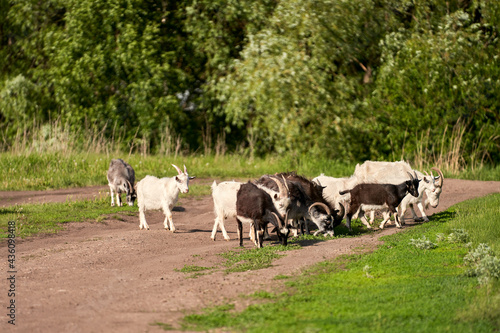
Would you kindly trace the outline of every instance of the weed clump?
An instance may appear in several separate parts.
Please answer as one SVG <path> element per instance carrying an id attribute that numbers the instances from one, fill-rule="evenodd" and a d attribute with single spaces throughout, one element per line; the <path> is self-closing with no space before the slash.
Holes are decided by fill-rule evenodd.
<path id="1" fill-rule="evenodd" d="M 469 252 L 464 258 L 464 263 L 468 266 L 472 266 L 465 272 L 469 276 L 473 276 L 477 277 L 480 284 L 481 285 L 487 284 L 494 279 L 500 279 L 500 258 L 496 257 L 491 249 L 487 244 L 480 243 L 477 248 Z"/>
<path id="2" fill-rule="evenodd" d="M 423 238 L 415 239 L 410 239 L 410 243 L 409 244 L 414 246 L 419 249 L 423 249 L 427 250 L 429 249 L 433 249 L 437 247 L 437 245 L 428 239 L 424 236 L 421 237 Z"/>
<path id="3" fill-rule="evenodd" d="M 467 243 L 467 242 L 469 238 L 469 234 L 463 229 L 452 229 L 452 234 L 451 232 L 448 236 L 448 241 L 451 243 Z"/>

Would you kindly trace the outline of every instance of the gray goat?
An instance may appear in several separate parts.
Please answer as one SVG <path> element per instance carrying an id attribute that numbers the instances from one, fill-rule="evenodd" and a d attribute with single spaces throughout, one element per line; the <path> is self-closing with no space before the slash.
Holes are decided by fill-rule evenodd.
<path id="1" fill-rule="evenodd" d="M 115 192 L 118 206 L 122 206 L 121 193 L 126 193 L 127 202 L 129 206 L 133 206 L 137 196 L 134 186 L 135 180 L 135 173 L 132 167 L 127 163 L 121 159 L 112 159 L 110 163 L 109 168 L 107 174 L 108 183 L 110 188 L 111 196 L 111 206 L 115 206 L 114 197 Z"/>

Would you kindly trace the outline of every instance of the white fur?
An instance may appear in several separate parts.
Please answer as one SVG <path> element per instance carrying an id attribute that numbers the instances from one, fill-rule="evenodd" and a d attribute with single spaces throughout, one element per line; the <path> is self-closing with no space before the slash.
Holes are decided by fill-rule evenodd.
<path id="1" fill-rule="evenodd" d="M 366 161 L 362 164 L 357 165 L 353 176 L 361 183 L 399 184 L 409 179 L 408 173 L 416 173 L 417 177 L 422 180 L 419 184 L 419 196 L 415 197 L 408 193 L 402 201 L 400 205 L 401 224 L 405 224 L 404 215 L 409 205 L 413 217 L 416 221 L 420 218 L 416 215 L 413 205 L 417 205 L 425 222 L 430 221 L 426 215 L 423 204 L 423 198 L 424 192 L 427 196 L 425 203 L 426 208 L 429 204 L 433 207 L 437 207 L 439 203 L 439 197 L 442 191 L 441 187 L 436 186 L 435 182 L 438 177 L 434 177 L 431 172 L 430 176 L 425 175 L 419 171 L 413 170 L 409 164 L 403 161 L 390 162 Z M 388 217 L 384 214 L 384 220 Z"/>
<path id="2" fill-rule="evenodd" d="M 212 191 L 212 196 L 214 203 L 215 220 L 211 236 L 211 239 L 215 241 L 216 237 L 217 229 L 219 225 L 225 240 L 230 240 L 225 228 L 224 220 L 230 217 L 236 217 L 236 205 L 237 193 L 242 183 L 233 181 L 222 182 L 217 185 L 216 181 L 214 181 L 211 187 Z"/>
<path id="3" fill-rule="evenodd" d="M 227 233 L 224 222 L 228 218 L 237 216 L 236 207 L 237 193 L 242 183 L 234 181 L 226 181 L 218 184 L 214 181 L 211 187 L 212 191 L 212 196 L 214 203 L 214 211 L 216 215 L 213 228 L 211 235 L 211 239 L 215 241 L 218 226 L 221 230 L 225 240 L 231 240 Z M 280 198 L 279 193 L 263 186 L 256 185 L 270 195 L 274 203 L 276 208 L 281 215 L 284 216 L 288 207 L 290 204 L 290 197 Z M 255 238 L 253 234 L 253 225 L 252 223 L 250 230 L 249 236 L 251 240 L 255 241 Z"/>
<path id="4" fill-rule="evenodd" d="M 169 229 L 174 233 L 176 229 L 172 220 L 172 209 L 178 200 L 179 193 L 189 193 L 189 180 L 195 177 L 189 177 L 185 165 L 184 168 L 184 172 L 181 172 L 179 168 L 174 166 L 178 170 L 178 175 L 173 177 L 158 178 L 153 176 L 147 176 L 137 184 L 137 190 L 139 211 L 140 229 L 144 228 L 149 230 L 149 226 L 146 221 L 145 214 L 145 210 L 151 210 L 162 209 L 165 215 L 164 225 L 165 229 Z"/>
<path id="5" fill-rule="evenodd" d="M 344 195 L 340 195 L 338 191 L 348 190 L 354 188 L 359 182 L 357 178 L 353 176 L 349 177 L 339 178 L 329 177 L 323 174 L 311 180 L 324 187 L 323 192 L 323 196 L 325 200 L 329 203 L 331 207 L 340 208 L 339 204 L 344 205 L 346 212 L 349 208 L 350 196 L 350 192 Z"/>

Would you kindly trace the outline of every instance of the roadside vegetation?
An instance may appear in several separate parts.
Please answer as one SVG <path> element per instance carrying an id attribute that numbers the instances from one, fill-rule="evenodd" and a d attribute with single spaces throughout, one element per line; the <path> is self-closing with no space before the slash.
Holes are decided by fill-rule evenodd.
<path id="1" fill-rule="evenodd" d="M 136 173 L 137 181 L 148 175 L 154 175 L 158 177 L 170 177 L 175 175 L 175 170 L 170 164 L 175 164 L 181 166 L 185 164 L 190 175 L 198 177 L 191 183 L 194 187 L 204 179 L 211 181 L 214 179 L 221 180 L 257 178 L 264 174 L 294 170 L 312 179 L 322 173 L 334 177 L 344 177 L 352 175 L 356 164 L 325 158 L 313 158 L 307 155 L 295 156 L 278 155 L 250 158 L 244 155 L 233 154 L 209 155 L 155 155 L 129 154 L 120 150 L 112 153 L 84 152 L 44 151 L 42 152 L 16 153 L 10 152 L 0 153 L 0 190 L 42 190 L 99 185 L 107 185 L 106 174 L 111 158 L 122 158 L 132 165 Z M 452 166 L 444 162 L 439 165 L 430 162 L 419 168 L 415 166 L 416 169 L 429 171 L 432 166 L 439 166 L 446 177 L 481 180 L 500 180 L 500 166 L 466 167 L 457 171 L 453 171 Z M 210 193 L 205 189 L 203 194 Z"/>
<path id="2" fill-rule="evenodd" d="M 4 207 L 0 207 L 0 231 L 1 229 L 0 239 L 8 236 L 7 229 L 8 221 L 16 221 L 16 237 L 20 238 L 24 238 L 43 233 L 55 233 L 62 229 L 65 223 L 73 223 L 87 221 L 102 222 L 109 218 L 120 219 L 122 215 L 137 215 L 137 207 L 125 205 L 122 207 L 110 207 L 110 197 L 104 193 L 97 193 L 94 199 L 72 201 L 68 201 L 64 203 L 27 204 Z"/>
<path id="3" fill-rule="evenodd" d="M 331 1 L 261 0 L 182 0 L 171 2 L 109 0 L 11 0 L 0 3 L 0 151 L 12 151 L 25 141 L 33 141 L 36 150 L 44 146 L 40 139 L 59 133 L 50 146 L 79 145 L 83 151 L 108 141 L 125 151 L 160 154 L 226 152 L 254 157 L 268 155 L 300 157 L 304 155 L 354 163 L 365 160 L 411 160 L 417 168 L 433 160 L 451 159 L 454 170 L 485 164 L 496 165 L 500 159 L 500 120 L 498 116 L 500 88 L 500 59 L 499 55 L 500 5 L 498 1 L 427 0 L 423 1 L 372 0 Z"/>
<path id="4" fill-rule="evenodd" d="M 345 331 L 368 332 L 397 332 L 408 331 L 431 332 L 491 332 L 500 329 L 500 226 L 499 219 L 500 195 L 496 194 L 458 204 L 446 211 L 432 216 L 431 221 L 411 228 L 403 232 L 382 238 L 386 242 L 371 254 L 345 256 L 318 264 L 300 276 L 279 276 L 286 286 L 286 291 L 280 293 L 258 292 L 249 296 L 255 298 L 255 303 L 239 313 L 234 310 L 234 302 L 203 310 L 199 313 L 189 315 L 184 318 L 182 329 L 203 331 L 214 330 L 254 332 L 270 331 L 275 332 L 332 332 Z M 489 247 L 489 254 L 476 261 L 472 260 L 484 247 Z"/>

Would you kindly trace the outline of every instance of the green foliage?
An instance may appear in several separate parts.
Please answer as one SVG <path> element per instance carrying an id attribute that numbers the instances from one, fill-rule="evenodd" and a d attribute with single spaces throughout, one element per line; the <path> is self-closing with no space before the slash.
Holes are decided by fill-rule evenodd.
<path id="1" fill-rule="evenodd" d="M 423 33 L 401 30 L 387 35 L 383 42 L 382 64 L 376 82 L 377 87 L 371 100 L 373 110 L 384 110 L 378 113 L 373 124 L 378 127 L 386 127 L 388 132 L 381 143 L 382 147 L 387 147 L 386 154 L 402 146 L 411 151 L 419 151 L 427 156 L 448 152 L 460 160 L 453 162 L 458 164 L 473 163 L 487 159 L 498 160 L 497 152 L 499 127 L 498 102 L 492 97 L 500 91 L 500 82 L 497 78 L 500 70 L 500 59 L 497 54 L 497 37 L 482 26 L 474 22 L 470 14 L 463 11 L 457 11 L 451 15 L 443 17 L 436 29 Z"/>
<path id="2" fill-rule="evenodd" d="M 478 280 L 481 285 L 490 283 L 493 280 L 500 280 L 500 258 L 496 257 L 491 249 L 487 244 L 482 243 L 475 249 L 470 251 L 464 258 L 464 263 L 469 266 L 473 266 L 465 273 L 471 276 L 477 276 Z"/>
<path id="3" fill-rule="evenodd" d="M 416 165 L 437 164 L 455 172 L 485 164 L 496 165 L 500 159 L 500 125 L 498 98 L 500 87 L 499 33 L 500 29 L 500 6 L 496 0 L 459 1 L 331 0 L 307 1 L 190 0 L 158 3 L 133 0 L 59 1 L 13 0 L 0 3 L 0 125 L 3 150 L 13 149 L 21 136 L 34 141 L 34 131 L 57 119 L 76 132 L 84 128 L 101 133 L 105 140 L 117 141 L 120 150 L 162 154 L 175 152 L 226 149 L 252 157 L 273 154 L 302 158 L 304 154 L 352 163 L 368 159 L 412 160 Z M 76 139 L 85 142 L 85 134 Z"/>

